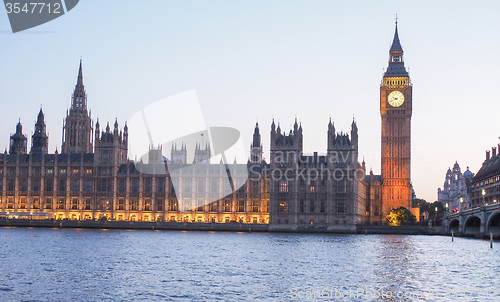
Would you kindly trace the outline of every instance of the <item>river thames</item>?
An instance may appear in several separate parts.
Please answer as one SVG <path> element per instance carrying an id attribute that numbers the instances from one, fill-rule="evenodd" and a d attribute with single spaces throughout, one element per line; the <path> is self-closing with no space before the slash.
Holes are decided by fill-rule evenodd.
<path id="1" fill-rule="evenodd" d="M 250 233 L 234 233 L 57 229 L 0 228 L 0 301 L 279 301 L 500 301 L 499 275 L 500 244 L 496 243 L 491 250 L 488 241 L 456 237 L 453 243 L 450 237 L 436 236 L 374 235 L 325 235 Z"/>

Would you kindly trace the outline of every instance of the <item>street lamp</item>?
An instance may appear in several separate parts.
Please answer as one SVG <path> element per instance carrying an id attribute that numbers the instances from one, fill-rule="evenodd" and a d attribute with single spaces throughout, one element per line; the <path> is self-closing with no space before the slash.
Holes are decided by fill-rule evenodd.
<path id="1" fill-rule="evenodd" d="M 485 197 L 486 193 L 485 189 L 482 189 L 481 193 L 482 195 L 483 203 L 483 207 L 485 204 Z"/>

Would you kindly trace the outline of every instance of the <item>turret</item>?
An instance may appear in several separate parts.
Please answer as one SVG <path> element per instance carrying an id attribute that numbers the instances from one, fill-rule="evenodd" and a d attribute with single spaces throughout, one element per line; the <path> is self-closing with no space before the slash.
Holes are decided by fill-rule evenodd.
<path id="1" fill-rule="evenodd" d="M 97 164 L 112 165 L 116 168 L 120 165 L 127 162 L 128 145 L 126 138 L 128 130 L 126 124 L 123 130 L 123 132 L 119 130 L 117 120 L 116 118 L 113 131 L 112 133 L 108 121 L 105 131 L 100 132 L 100 125 L 99 121 L 96 122 L 95 145 L 95 156 Z"/>
<path id="2" fill-rule="evenodd" d="M 353 146 L 357 149 L 358 147 L 358 130 L 357 125 L 354 119 L 354 117 L 351 126 L 351 141 Z"/>
<path id="3" fill-rule="evenodd" d="M 19 122 L 16 126 L 16 132 L 10 136 L 10 146 L 9 153 L 12 154 L 26 154 L 27 152 L 27 138 L 22 132 L 22 125 L 19 120 Z"/>
<path id="4" fill-rule="evenodd" d="M 48 154 L 48 137 L 46 133 L 46 126 L 44 120 L 44 114 L 41 107 L 39 112 L 35 126 L 34 134 L 32 136 L 32 141 L 31 154 Z"/>
<path id="5" fill-rule="evenodd" d="M 95 143 L 96 145 L 99 140 L 100 138 L 100 124 L 98 118 L 95 126 Z"/>
<path id="6" fill-rule="evenodd" d="M 258 124 L 257 122 L 254 129 L 253 140 L 251 146 L 250 157 L 250 161 L 253 163 L 257 163 L 261 162 L 262 158 L 262 154 L 263 152 L 262 150 L 261 137 Z"/>

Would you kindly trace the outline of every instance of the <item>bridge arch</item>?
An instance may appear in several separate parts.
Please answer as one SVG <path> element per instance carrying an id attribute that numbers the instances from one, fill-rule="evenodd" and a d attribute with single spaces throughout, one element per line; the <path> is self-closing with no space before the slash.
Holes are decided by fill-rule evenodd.
<path id="1" fill-rule="evenodd" d="M 489 215 L 486 226 L 486 235 L 489 236 L 491 232 L 492 233 L 494 237 L 500 237 L 500 209 L 495 211 Z"/>
<path id="2" fill-rule="evenodd" d="M 472 215 L 465 220 L 464 225 L 463 234 L 465 235 L 472 236 L 476 236 L 480 234 L 481 219 L 478 216 Z"/>
<path id="3" fill-rule="evenodd" d="M 451 234 L 452 231 L 454 234 L 458 234 L 459 232 L 460 223 L 459 219 L 452 219 L 449 224 L 448 232 Z"/>

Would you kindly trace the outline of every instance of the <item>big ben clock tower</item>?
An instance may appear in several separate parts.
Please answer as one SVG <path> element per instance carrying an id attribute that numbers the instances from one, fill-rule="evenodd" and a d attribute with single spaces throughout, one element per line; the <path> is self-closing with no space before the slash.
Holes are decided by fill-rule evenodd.
<path id="1" fill-rule="evenodd" d="M 389 54 L 389 62 L 388 67 L 383 77 L 380 89 L 381 137 L 381 169 L 382 191 L 382 219 L 394 208 L 398 208 L 402 206 L 410 209 L 411 205 L 412 192 L 411 175 L 411 127 L 412 105 L 412 86 L 409 75 L 404 65 L 403 52 L 398 35 L 397 20 L 393 42 Z"/>

